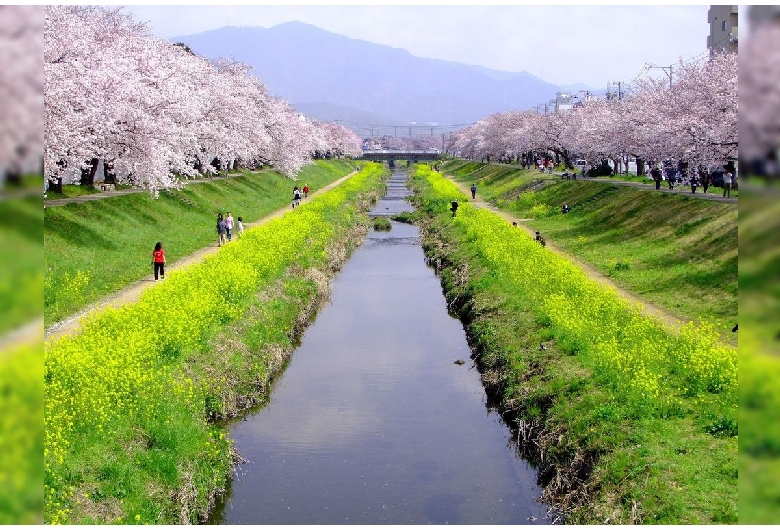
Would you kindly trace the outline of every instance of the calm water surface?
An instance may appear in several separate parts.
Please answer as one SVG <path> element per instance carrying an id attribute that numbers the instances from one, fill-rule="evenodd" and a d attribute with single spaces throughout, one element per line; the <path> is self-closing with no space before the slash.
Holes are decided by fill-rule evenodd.
<path id="1" fill-rule="evenodd" d="M 470 352 L 461 323 L 449 315 L 437 276 L 425 263 L 417 227 L 394 222 L 390 232 L 371 232 L 332 283 L 331 299 L 305 333 L 286 370 L 274 386 L 269 404 L 229 427 L 237 448 L 248 462 L 242 465 L 210 522 L 228 524 L 504 524 L 550 523 L 545 506 L 534 500 L 541 494 L 532 469 L 516 455 L 510 430 L 488 406 L 476 369 L 471 367 Z M 404 174 L 397 174 L 390 180 L 388 195 L 374 208 L 374 215 L 387 215 L 411 208 L 405 200 Z M 458 358 L 467 361 L 464 365 L 453 364 Z"/>

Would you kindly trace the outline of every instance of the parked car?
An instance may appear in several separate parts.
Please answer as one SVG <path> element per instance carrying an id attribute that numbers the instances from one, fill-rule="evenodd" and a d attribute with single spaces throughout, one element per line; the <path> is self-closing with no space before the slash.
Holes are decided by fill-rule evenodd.
<path id="1" fill-rule="evenodd" d="M 724 170 L 717 170 L 710 173 L 710 187 L 723 187 L 724 179 Z"/>
<path id="2" fill-rule="evenodd" d="M 583 159 L 577 159 L 575 162 L 575 169 L 579 171 L 580 173 L 584 173 L 586 169 L 587 163 L 587 161 Z"/>

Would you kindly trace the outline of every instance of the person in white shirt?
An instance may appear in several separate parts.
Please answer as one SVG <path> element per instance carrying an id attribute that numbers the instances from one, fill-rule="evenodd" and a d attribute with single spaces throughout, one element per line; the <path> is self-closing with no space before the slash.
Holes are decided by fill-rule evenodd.
<path id="1" fill-rule="evenodd" d="M 730 199 L 730 194 L 733 175 L 729 171 L 725 171 L 723 178 L 723 197 L 729 197 Z"/>

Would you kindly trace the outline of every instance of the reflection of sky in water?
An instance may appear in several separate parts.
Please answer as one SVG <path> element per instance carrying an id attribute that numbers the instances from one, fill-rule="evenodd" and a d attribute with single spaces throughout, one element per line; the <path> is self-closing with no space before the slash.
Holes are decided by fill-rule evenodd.
<path id="1" fill-rule="evenodd" d="M 507 446 L 511 434 L 496 415 L 487 411 L 478 373 L 470 367 L 469 351 L 461 324 L 448 315 L 438 280 L 425 263 L 416 227 L 393 222 L 392 231 L 369 234 L 369 242 L 357 249 L 333 283 L 332 298 L 306 333 L 283 377 L 274 388 L 270 405 L 231 430 L 240 452 L 248 460 L 228 502 L 223 523 L 322 524 L 526 523 L 532 514 L 544 523 L 545 507 L 533 501 L 540 494 L 533 473 Z M 464 366 L 454 365 L 456 359 L 467 360 Z M 387 244 L 388 237 L 402 244 Z"/>

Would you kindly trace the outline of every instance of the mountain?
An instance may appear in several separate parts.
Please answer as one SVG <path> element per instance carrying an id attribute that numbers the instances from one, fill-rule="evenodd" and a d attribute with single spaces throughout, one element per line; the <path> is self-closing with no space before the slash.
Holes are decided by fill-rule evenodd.
<path id="1" fill-rule="evenodd" d="M 554 98 L 560 87 L 546 82 L 526 72 L 512 73 L 447 61 L 415 57 L 405 50 L 338 35 L 304 23 L 290 22 L 269 28 L 251 27 L 224 27 L 193 35 L 176 37 L 171 41 L 186 43 L 195 53 L 213 59 L 220 57 L 233 58 L 251 65 L 254 74 L 264 82 L 272 95 L 287 100 L 298 110 L 319 119 L 387 125 L 419 124 L 444 126 L 469 124 L 500 111 L 529 108 Z"/>

